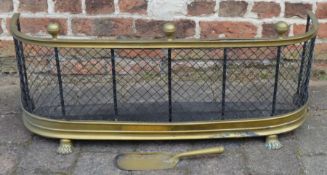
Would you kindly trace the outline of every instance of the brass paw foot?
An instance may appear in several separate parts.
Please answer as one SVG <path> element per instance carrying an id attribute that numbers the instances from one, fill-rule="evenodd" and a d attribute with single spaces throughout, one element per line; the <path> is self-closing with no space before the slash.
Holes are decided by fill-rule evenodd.
<path id="1" fill-rule="evenodd" d="M 270 150 L 276 150 L 282 148 L 283 146 L 279 140 L 278 141 L 278 136 L 276 135 L 271 135 L 266 137 L 266 141 L 265 145 L 267 149 L 268 148 Z"/>
<path id="2" fill-rule="evenodd" d="M 61 139 L 60 142 L 60 144 L 57 150 L 57 153 L 62 154 L 68 154 L 72 153 L 72 146 L 73 148 L 71 140 L 67 139 Z"/>

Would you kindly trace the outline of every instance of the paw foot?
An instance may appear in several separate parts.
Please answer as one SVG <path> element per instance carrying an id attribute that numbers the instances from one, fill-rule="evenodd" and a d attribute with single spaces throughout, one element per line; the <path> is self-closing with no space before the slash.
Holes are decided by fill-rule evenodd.
<path id="1" fill-rule="evenodd" d="M 267 149 L 272 150 L 276 150 L 282 148 L 283 146 L 279 140 L 278 139 L 277 135 L 270 135 L 272 136 L 268 136 L 266 139 L 266 141 L 265 145 Z"/>
<path id="2" fill-rule="evenodd" d="M 72 153 L 72 146 L 73 148 L 71 140 L 67 139 L 61 139 L 60 142 L 60 144 L 57 150 L 57 153 L 62 154 L 68 154 Z"/>

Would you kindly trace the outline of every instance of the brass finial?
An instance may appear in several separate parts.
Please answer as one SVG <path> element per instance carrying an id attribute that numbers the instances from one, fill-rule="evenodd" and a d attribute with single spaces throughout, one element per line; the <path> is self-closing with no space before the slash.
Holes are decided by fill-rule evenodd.
<path id="1" fill-rule="evenodd" d="M 282 38 L 284 34 L 285 35 L 289 30 L 289 26 L 286 22 L 282 21 L 280 21 L 275 24 L 275 29 L 277 32 L 280 38 Z"/>
<path id="2" fill-rule="evenodd" d="M 163 30 L 165 33 L 168 39 L 169 40 L 173 40 L 175 31 L 176 31 L 176 26 L 172 23 L 166 23 L 165 25 L 164 23 Z"/>
<path id="3" fill-rule="evenodd" d="M 59 33 L 60 29 L 60 27 L 58 23 L 50 23 L 49 25 L 48 23 L 47 30 L 50 35 L 52 35 L 53 39 L 56 39 Z"/>

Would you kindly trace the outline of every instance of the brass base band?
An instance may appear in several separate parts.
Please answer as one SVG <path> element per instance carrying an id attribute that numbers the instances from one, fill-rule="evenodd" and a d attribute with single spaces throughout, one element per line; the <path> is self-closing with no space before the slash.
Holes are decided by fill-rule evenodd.
<path id="1" fill-rule="evenodd" d="M 290 131 L 295 129 L 298 127 L 304 122 L 307 111 L 307 104 L 293 112 L 277 116 L 266 118 L 256 118 L 244 120 L 230 120 L 216 121 L 194 122 L 157 123 L 129 122 L 89 121 L 71 121 L 47 119 L 43 117 L 32 114 L 23 109 L 23 120 L 26 127 L 32 132 L 39 135 L 52 138 L 59 138 L 83 140 L 162 140 L 197 139 L 230 138 L 251 137 L 273 135 Z"/>

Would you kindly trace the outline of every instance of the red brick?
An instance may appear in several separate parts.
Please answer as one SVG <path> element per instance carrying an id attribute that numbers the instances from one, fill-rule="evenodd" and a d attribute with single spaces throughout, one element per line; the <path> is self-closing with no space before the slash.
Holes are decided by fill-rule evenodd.
<path id="1" fill-rule="evenodd" d="M 113 13 L 114 11 L 114 0 L 87 0 L 85 1 L 86 5 L 86 12 L 89 14 L 104 14 Z"/>
<path id="2" fill-rule="evenodd" d="M 15 50 L 13 41 L 0 40 L 0 57 L 10 57 L 15 56 Z"/>
<path id="3" fill-rule="evenodd" d="M 136 73 L 134 74 L 141 73 L 159 73 L 160 71 L 160 62 L 158 61 L 151 60 L 145 59 L 147 60 L 142 60 L 137 62 L 136 64 L 132 65 L 130 70 L 132 70 L 127 73 Z"/>
<path id="4" fill-rule="evenodd" d="M 172 60 L 179 60 L 187 58 L 190 59 L 200 59 L 204 60 L 213 59 L 223 59 L 223 50 L 221 49 L 182 49 L 184 50 L 177 49 L 173 49 L 172 52 L 172 57 L 171 55 Z"/>
<path id="5" fill-rule="evenodd" d="M 177 49 L 176 49 L 172 51 L 172 59 L 175 60 L 179 60 L 187 58 L 192 59 L 223 59 L 224 55 L 223 49 L 183 49 L 183 51 L 181 51 Z M 254 48 L 251 49 L 247 48 L 234 48 L 236 49 L 232 49 L 232 52 L 228 52 L 228 57 L 231 59 L 273 59 L 276 57 L 277 49 L 269 48 L 270 49 Z M 181 69 L 183 64 L 178 64 Z M 186 63 L 190 63 L 189 61 Z"/>
<path id="6" fill-rule="evenodd" d="M 246 22 L 227 22 L 229 21 L 223 22 L 208 22 L 202 21 L 204 22 L 200 22 L 201 32 L 201 38 L 218 38 L 220 34 L 224 34 L 226 38 L 252 38 L 256 36 L 257 28 L 257 27 L 250 23 Z"/>
<path id="7" fill-rule="evenodd" d="M 55 0 L 55 11 L 58 12 L 69 12 L 73 14 L 81 13 L 82 12 L 81 5 L 81 0 L 67 0 L 69 1 L 61 0 Z"/>
<path id="8" fill-rule="evenodd" d="M 107 52 L 111 50 L 95 49 L 59 49 L 59 54 L 66 59 L 60 59 L 61 71 L 63 75 L 72 75 L 76 74 L 83 75 L 96 75 L 108 73 L 111 73 L 110 64 L 110 60 L 104 58 L 109 53 Z M 56 75 L 56 68 L 55 61 L 52 60 L 51 65 L 51 72 Z"/>
<path id="9" fill-rule="evenodd" d="M 111 71 L 111 67 L 106 60 L 100 59 L 94 59 L 92 58 L 91 60 L 85 61 L 75 59 L 69 60 L 61 60 L 60 63 L 61 70 L 61 74 L 65 76 L 66 75 L 100 75 L 105 74 Z M 55 75 L 57 72 L 56 64 L 54 61 L 50 62 L 51 73 Z"/>
<path id="10" fill-rule="evenodd" d="M 65 61 L 61 61 L 62 74 L 65 75 L 77 74 L 80 75 L 99 75 L 104 74 L 109 72 L 109 64 L 105 61 L 107 60 L 100 59 L 102 60 L 96 59 L 90 59 L 92 60 L 85 61 L 75 60 Z"/>
<path id="11" fill-rule="evenodd" d="M 60 26 L 60 34 L 63 35 L 67 33 L 67 21 L 66 19 L 58 18 L 22 18 L 20 19 L 22 31 L 23 32 L 36 34 L 37 33 L 43 33 L 43 34 L 47 33 L 47 25 L 50 23 L 55 22 L 59 24 Z"/>
<path id="12" fill-rule="evenodd" d="M 19 11 L 26 11 L 35 13 L 36 12 L 47 12 L 48 8 L 47 4 L 47 0 L 20 0 L 19 9 Z"/>
<path id="13" fill-rule="evenodd" d="M 316 13 L 317 17 L 321 19 L 323 18 L 327 18 L 327 2 L 319 2 L 321 3 L 317 3 L 317 8 Z"/>
<path id="14" fill-rule="evenodd" d="M 262 37 L 267 38 L 274 38 L 278 36 L 278 35 L 274 27 L 274 24 L 262 24 Z"/>
<path id="15" fill-rule="evenodd" d="M 296 16 L 302 18 L 306 18 L 307 14 L 307 10 L 312 10 L 312 6 L 311 4 L 297 3 L 287 3 L 289 2 L 285 3 L 285 17 L 292 17 Z"/>
<path id="16" fill-rule="evenodd" d="M 146 38 L 161 38 L 165 36 L 164 32 L 162 30 L 163 25 L 168 21 L 158 20 L 147 20 L 139 19 L 135 21 L 135 25 L 137 37 L 138 36 Z"/>
<path id="17" fill-rule="evenodd" d="M 195 22 L 190 20 L 178 20 L 180 21 L 176 21 L 172 22 L 176 25 L 176 35 L 175 33 L 176 38 L 180 38 L 193 37 L 195 34 Z"/>
<path id="18" fill-rule="evenodd" d="M 138 57 L 144 58 L 161 59 L 165 57 L 164 53 L 162 49 L 117 49 L 116 52 L 117 56 L 125 59 L 126 58 L 132 59 Z"/>
<path id="19" fill-rule="evenodd" d="M 93 22 L 94 20 L 95 19 L 81 18 L 73 18 L 72 21 L 72 30 L 74 34 L 78 34 L 91 35 L 95 35 Z"/>
<path id="20" fill-rule="evenodd" d="M 28 44 L 24 46 L 25 58 L 25 60 L 27 68 L 32 67 L 34 73 L 44 73 L 50 70 L 48 68 L 50 62 L 48 58 L 52 57 L 54 54 L 53 49 L 51 48 L 45 47 L 43 46 L 33 45 Z M 13 51 L 14 53 L 14 44 L 12 44 Z"/>
<path id="21" fill-rule="evenodd" d="M 86 18 L 76 18 L 72 20 L 72 29 L 74 34 L 81 34 L 97 36 L 113 36 L 117 37 L 124 36 L 131 36 L 133 35 L 132 24 L 132 19 L 126 18 L 98 18 L 94 19 Z"/>
<path id="22" fill-rule="evenodd" d="M 123 62 L 117 62 L 116 67 L 116 74 L 121 75 L 127 75 L 125 74 L 131 75 L 136 74 L 140 75 L 144 75 L 148 77 L 152 75 L 160 72 L 160 62 L 159 60 L 155 60 L 143 59 L 145 60 L 140 60 L 135 62 L 130 60 L 127 64 Z M 147 74 L 144 74 L 145 73 Z M 149 73 L 151 74 L 148 74 Z"/>
<path id="23" fill-rule="evenodd" d="M 123 36 L 129 36 L 133 35 L 132 24 L 132 19 L 128 18 L 120 18 L 110 19 L 106 18 L 108 19 L 97 19 L 94 21 L 94 25 L 95 31 L 97 36 L 118 36 L 116 37 Z"/>
<path id="24" fill-rule="evenodd" d="M 258 13 L 257 14 L 259 18 L 268 18 L 275 17 L 279 16 L 281 10 L 280 7 L 279 3 L 269 2 L 255 2 L 253 7 L 252 12 Z"/>
<path id="25" fill-rule="evenodd" d="M 219 16 L 226 17 L 231 17 L 244 16 L 247 10 L 248 3 L 244 1 L 222 1 L 221 3 L 220 1 Z"/>
<path id="26" fill-rule="evenodd" d="M 54 56 L 49 54 L 48 55 L 44 55 L 39 53 L 35 56 L 37 57 L 31 56 L 30 57 L 30 53 L 31 52 L 23 50 L 27 53 L 28 53 L 28 56 L 25 56 L 25 62 L 26 66 L 30 67 L 33 69 L 33 73 L 48 73 L 49 70 L 51 70 L 49 66 L 54 65 L 51 67 L 56 69 L 55 61 L 47 58 Z M 52 55 L 53 54 L 53 50 L 50 51 L 52 51 Z M 34 49 L 33 51 L 35 52 Z M 39 51 L 38 49 L 37 51 Z M 51 63 L 53 64 L 50 64 Z"/>
<path id="27" fill-rule="evenodd" d="M 13 11 L 13 1 L 11 0 L 0 0 L 0 12 L 9 12 Z"/>
<path id="28" fill-rule="evenodd" d="M 135 21 L 136 34 L 138 37 L 151 38 L 161 38 L 165 37 L 165 35 L 162 29 L 164 24 L 168 22 L 169 21 L 157 20 L 147 20 L 139 19 Z M 183 38 L 190 37 L 194 36 L 195 32 L 195 22 L 190 20 L 180 20 L 178 21 L 173 21 L 173 22 L 176 26 L 176 30 L 175 37 L 178 38 Z"/>
<path id="29" fill-rule="evenodd" d="M 216 2 L 214 1 L 195 1 L 189 4 L 188 4 L 187 8 L 188 12 L 188 15 L 192 16 L 209 15 L 214 13 L 215 9 Z"/>
<path id="30" fill-rule="evenodd" d="M 276 24 L 266 24 L 268 23 L 262 25 L 262 37 L 270 38 L 274 38 L 278 36 L 278 33 L 276 31 L 274 25 Z M 285 35 L 288 36 L 289 34 L 289 30 Z"/>
<path id="31" fill-rule="evenodd" d="M 40 57 L 40 55 L 45 56 L 53 56 L 54 52 L 52 51 L 54 50 L 48 47 L 32 44 L 28 44 L 24 46 L 24 52 L 27 53 L 28 53 L 28 57 L 26 58 L 30 57 L 28 58 L 34 59 L 32 58 Z"/>
<path id="32" fill-rule="evenodd" d="M 276 58 L 277 53 L 277 49 L 276 47 L 272 47 L 266 48 L 259 47 L 257 48 L 250 48 L 252 49 L 246 48 L 233 48 L 232 51 L 227 53 L 227 57 L 230 59 L 239 60 L 239 59 L 243 59 L 262 60 L 275 60 Z"/>
<path id="33" fill-rule="evenodd" d="M 120 0 L 119 2 L 119 6 L 120 12 L 136 13 L 139 14 L 146 14 L 147 12 L 147 1 L 145 0 Z"/>
<path id="34" fill-rule="evenodd" d="M 298 35 L 306 33 L 305 32 L 306 25 L 302 24 L 294 24 L 293 27 L 293 31 L 294 35 Z"/>
<path id="35" fill-rule="evenodd" d="M 327 23 L 320 23 L 319 26 L 318 34 L 318 38 L 327 38 Z"/>

